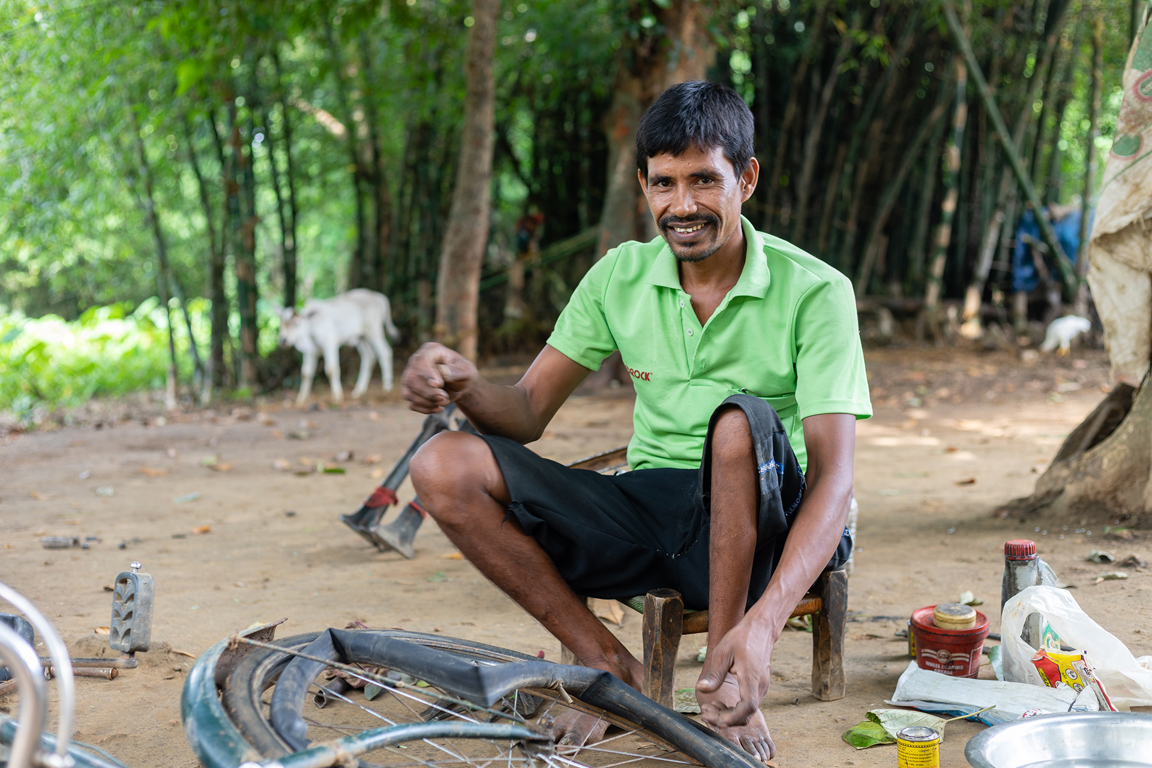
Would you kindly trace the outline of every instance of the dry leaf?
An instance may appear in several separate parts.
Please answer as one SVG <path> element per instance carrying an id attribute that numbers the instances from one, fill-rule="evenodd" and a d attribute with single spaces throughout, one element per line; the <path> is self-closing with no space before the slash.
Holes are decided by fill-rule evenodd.
<path id="1" fill-rule="evenodd" d="M 159 477 L 164 476 L 167 474 L 166 470 L 158 468 L 142 467 L 139 471 L 143 474 L 150 477 Z"/>
<path id="2" fill-rule="evenodd" d="M 216 463 L 207 465 L 208 468 L 214 471 L 222 472 L 226 472 L 230 471 L 233 467 L 232 463 L 225 462 Z"/>
<path id="3" fill-rule="evenodd" d="M 314 459 L 307 457 L 301 457 L 299 460 L 299 464 L 304 466 L 313 467 L 317 463 Z"/>
<path id="4" fill-rule="evenodd" d="M 612 622 L 618 626 L 622 626 L 624 615 L 622 607 L 617 601 L 613 600 L 594 598 L 589 598 L 589 608 L 596 617 Z"/>
<path id="5" fill-rule="evenodd" d="M 363 459 L 363 462 L 368 465 L 378 464 L 382 461 L 382 457 L 377 454 L 370 454 Z"/>
<path id="6" fill-rule="evenodd" d="M 14 545 L 10 543 L 5 543 L 3 548 L 6 549 L 14 549 Z"/>
<path id="7" fill-rule="evenodd" d="M 94 633 L 100 635 L 110 635 L 110 627 L 99 626 L 94 628 Z"/>
<path id="8" fill-rule="evenodd" d="M 956 481 L 956 485 L 972 485 L 976 483 L 976 478 L 967 478 L 960 480 Z"/>
<path id="9" fill-rule="evenodd" d="M 273 468 L 279 471 L 289 471 L 292 466 L 288 460 L 283 458 L 276 458 L 273 462 Z"/>
<path id="10" fill-rule="evenodd" d="M 370 479 L 380 479 L 384 477 L 384 470 L 382 467 L 378 467 L 370 472 Z"/>
<path id="11" fill-rule="evenodd" d="M 282 431 L 277 429 L 272 431 L 271 434 L 274 438 L 279 439 L 284 439 L 284 434 Z"/>
<path id="12" fill-rule="evenodd" d="M 211 525 L 204 525 L 192 528 L 193 533 L 198 534 L 208 534 L 211 530 Z"/>
<path id="13" fill-rule="evenodd" d="M 453 552 L 442 555 L 442 559 L 457 560 L 463 560 L 464 556 L 459 552 Z"/>
<path id="14" fill-rule="evenodd" d="M 49 495 L 40 493 L 40 492 L 34 490 L 29 493 L 36 500 L 41 501 L 45 501 L 51 498 Z"/>

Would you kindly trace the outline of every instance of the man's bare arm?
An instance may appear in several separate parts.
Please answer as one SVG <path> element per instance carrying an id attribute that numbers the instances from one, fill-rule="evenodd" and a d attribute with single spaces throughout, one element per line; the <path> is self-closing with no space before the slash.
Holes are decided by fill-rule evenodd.
<path id="1" fill-rule="evenodd" d="M 551 347 L 545 347 L 519 382 L 511 386 L 493 384 L 480 376 L 474 364 L 454 351 L 440 344 L 423 344 L 410 359 L 401 377 L 402 392 L 411 409 L 421 413 L 437 413 L 453 401 L 478 430 L 486 434 L 498 435 L 524 443 L 538 439 L 555 413 L 590 371 Z"/>
<path id="2" fill-rule="evenodd" d="M 803 420 L 805 440 L 808 453 L 807 488 L 790 531 L 779 563 L 764 594 L 710 654 L 709 670 L 699 683 L 703 690 L 717 689 L 730 669 L 736 673 L 740 689 L 740 701 L 737 706 L 714 716 L 716 725 L 733 726 L 744 724 L 753 715 L 770 686 L 770 662 L 772 649 L 792 611 L 829 562 L 842 536 L 851 498 L 855 427 L 855 416 L 848 414 L 823 414 L 809 417 Z"/>

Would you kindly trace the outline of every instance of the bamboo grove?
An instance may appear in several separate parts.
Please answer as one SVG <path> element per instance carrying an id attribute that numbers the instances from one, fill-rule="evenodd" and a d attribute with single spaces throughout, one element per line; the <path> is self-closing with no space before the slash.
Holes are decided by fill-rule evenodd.
<path id="1" fill-rule="evenodd" d="M 653 237 L 636 190 L 630 127 L 670 78 L 704 77 L 729 83 L 746 98 L 756 117 L 761 184 L 746 210 L 755 225 L 796 242 L 851 277 L 861 304 L 920 319 L 920 331 L 938 337 L 960 323 L 1026 327 L 1028 296 L 1013 295 L 1009 263 L 1025 210 L 1090 206 L 1101 152 L 1108 152 L 1124 59 L 1145 3 L 1092 0 L 715 0 L 502 0 L 496 30 L 489 227 L 478 289 L 482 353 L 536 349 L 581 275 L 604 249 L 627 237 Z M 73 318 L 92 306 L 157 297 L 194 339 L 189 363 L 207 395 L 213 386 L 274 385 L 284 374 L 268 356 L 272 308 L 361 286 L 387 292 L 408 348 L 435 335 L 437 280 L 463 131 L 465 46 L 475 10 L 466 0 L 114 2 L 0 0 L 0 306 Z M 1043 217 L 1033 216 L 1040 289 L 1033 319 L 1066 304 L 1085 309 L 1081 259 L 1063 251 Z M 204 329 L 188 313 L 198 300 L 209 306 Z"/>

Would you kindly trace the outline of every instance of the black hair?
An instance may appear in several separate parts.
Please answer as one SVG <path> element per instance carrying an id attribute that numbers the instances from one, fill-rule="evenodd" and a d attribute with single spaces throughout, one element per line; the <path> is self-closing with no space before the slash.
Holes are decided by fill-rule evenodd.
<path id="1" fill-rule="evenodd" d="M 707 152 L 719 146 L 738 174 L 746 169 L 753 154 L 754 121 L 751 111 L 739 95 L 729 87 L 705 81 L 686 81 L 668 88 L 644 114 L 640 121 L 636 136 L 637 167 L 647 177 L 649 158 L 665 153 L 678 157 L 691 147 Z"/>

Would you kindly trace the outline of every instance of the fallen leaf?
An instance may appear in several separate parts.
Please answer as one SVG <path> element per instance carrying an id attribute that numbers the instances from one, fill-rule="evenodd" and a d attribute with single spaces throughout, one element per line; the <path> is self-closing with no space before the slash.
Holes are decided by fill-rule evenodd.
<path id="1" fill-rule="evenodd" d="M 200 494 L 196 492 L 193 492 L 182 496 L 178 496 L 173 498 L 173 502 L 178 503 L 185 503 L 193 501 L 199 498 Z"/>
<path id="2" fill-rule="evenodd" d="M 323 465 L 321 469 L 322 473 L 331 474 L 346 474 L 345 468 L 329 464 L 327 465 Z"/>
<path id="3" fill-rule="evenodd" d="M 301 465 L 311 467 L 317 463 L 312 458 L 306 457 L 302 457 L 298 460 Z"/>
<path id="4" fill-rule="evenodd" d="M 453 552 L 451 553 L 447 553 L 441 556 L 442 559 L 457 560 L 463 560 L 464 558 L 463 554 L 459 552 Z"/>
<path id="5" fill-rule="evenodd" d="M 140 473 L 150 477 L 159 477 L 164 476 L 168 473 L 165 469 L 145 467 L 141 467 Z"/>
<path id="6" fill-rule="evenodd" d="M 434 583 L 440 583 L 449 581 L 449 577 L 442 571 L 437 571 L 431 576 L 429 576 L 427 580 Z"/>
<path id="7" fill-rule="evenodd" d="M 309 431 L 305 429 L 301 429 L 288 433 L 288 437 L 293 439 L 302 440 L 308 439 L 310 435 Z"/>
<path id="8" fill-rule="evenodd" d="M 193 533 L 198 534 L 208 534 L 211 530 L 211 525 L 204 525 L 192 528 Z"/>
<path id="9" fill-rule="evenodd" d="M 1100 583 L 1104 581 L 1121 580 L 1125 580 L 1129 578 L 1129 576 L 1126 572 L 1118 571 L 1106 572 L 1099 575 L 1094 581 L 1094 583 Z"/>
<path id="10" fill-rule="evenodd" d="M 101 626 L 97 626 L 93 630 L 95 634 L 102 635 L 110 635 L 110 627 Z"/>
<path id="11" fill-rule="evenodd" d="M 276 429 L 271 432 L 272 437 L 276 439 L 284 439 L 284 433 L 280 430 Z"/>
<path id="12" fill-rule="evenodd" d="M 589 608 L 596 617 L 609 621 L 619 626 L 623 625 L 624 614 L 621 605 L 615 600 L 593 598 L 589 598 Z"/>
<path id="13" fill-rule="evenodd" d="M 50 500 L 51 497 L 47 494 L 44 494 L 34 490 L 30 492 L 31 497 L 39 501 L 45 501 Z"/>
<path id="14" fill-rule="evenodd" d="M 5 543 L 3 548 L 6 549 L 14 549 L 14 545 L 10 543 Z"/>
<path id="15" fill-rule="evenodd" d="M 377 454 L 370 454 L 363 459 L 363 463 L 369 465 L 377 464 L 382 461 L 382 457 Z"/>
<path id="16" fill-rule="evenodd" d="M 976 483 L 976 478 L 967 478 L 960 480 L 956 481 L 956 485 L 972 485 Z"/>
<path id="17" fill-rule="evenodd" d="M 114 488 L 110 486 L 100 486 L 95 489 L 95 495 L 103 497 L 110 497 L 114 495 Z"/>
<path id="18" fill-rule="evenodd" d="M 209 467 L 219 462 L 219 455 L 211 455 L 209 456 L 203 457 L 200 461 L 201 466 Z"/>
<path id="19" fill-rule="evenodd" d="M 232 463 L 224 462 L 207 465 L 207 468 L 214 471 L 222 472 L 226 472 L 230 471 L 233 467 Z"/>
<path id="20" fill-rule="evenodd" d="M 945 448 L 945 452 L 950 453 L 954 453 L 958 450 L 955 446 L 949 446 Z"/>
<path id="21" fill-rule="evenodd" d="M 693 688 L 683 688 L 675 691 L 674 696 L 674 711 L 684 714 L 701 714 L 701 709 Z"/>
<path id="22" fill-rule="evenodd" d="M 384 477 L 384 469 L 381 467 L 375 469 L 370 472 L 370 479 L 380 479 Z"/>
<path id="23" fill-rule="evenodd" d="M 276 458 L 273 462 L 273 468 L 279 471 L 289 471 L 292 466 L 288 460 L 283 458 Z"/>

